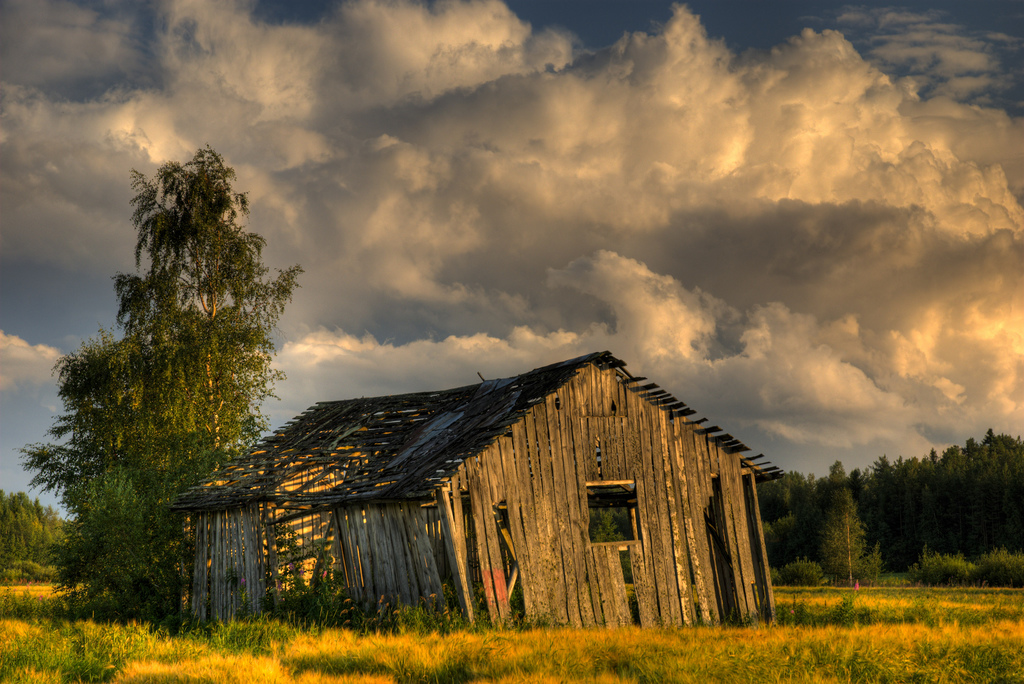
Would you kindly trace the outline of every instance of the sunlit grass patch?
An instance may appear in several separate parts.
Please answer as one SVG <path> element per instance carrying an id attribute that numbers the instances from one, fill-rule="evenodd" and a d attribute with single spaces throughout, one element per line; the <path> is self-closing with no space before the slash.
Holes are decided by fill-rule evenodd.
<path id="1" fill-rule="evenodd" d="M 53 593 L 54 588 L 52 584 L 40 583 L 27 583 L 21 584 L 0 585 L 0 594 L 9 593 L 20 595 L 27 594 L 33 597 L 40 597 L 49 598 Z"/>
<path id="2" fill-rule="evenodd" d="M 119 625 L 45 618 L 0 619 L 0 681 L 235 682 L 301 682 L 305 684 L 348 682 L 631 682 L 820 682 L 931 681 L 942 682 L 997 681 L 1024 683 L 1024 591 L 984 590 L 785 590 L 778 591 L 780 613 L 795 605 L 812 618 L 805 622 L 760 627 L 624 628 L 620 629 L 522 628 L 475 628 L 443 634 L 423 632 L 364 634 L 346 629 L 298 629 L 289 623 L 263 617 L 226 623 L 185 623 L 175 636 L 146 624 Z"/>
<path id="3" fill-rule="evenodd" d="M 293 678 L 290 672 L 274 657 L 262 656 L 207 654 L 190 660 L 166 662 L 144 660 L 131 663 L 112 681 L 119 683 L 144 684 L 163 684 L 221 682 L 228 684 L 264 684 L 301 681 L 307 682 L 370 681 L 365 678 L 341 680 L 317 675 L 305 678 Z"/>
<path id="4" fill-rule="evenodd" d="M 51 585 L 8 585 L 0 587 L 0 618 L 15 618 L 20 619 L 53 617 L 63 612 L 63 605 L 57 595 L 53 594 Z"/>
<path id="5" fill-rule="evenodd" d="M 777 618 L 780 624 L 826 625 L 832 624 L 918 623 L 934 626 L 952 622 L 960 624 L 981 624 L 997 620 L 1024 620 L 1024 589 L 990 589 L 968 588 L 947 589 L 922 587 L 876 588 L 851 589 L 822 587 L 806 588 L 780 587 L 775 590 Z"/>
<path id="6" fill-rule="evenodd" d="M 0 645 L 12 643 L 16 640 L 24 639 L 39 633 L 42 628 L 37 625 L 20 620 L 14 619 L 0 619 Z"/>
<path id="7" fill-rule="evenodd" d="M 469 681 L 479 672 L 481 664 L 495 655 L 487 642 L 490 637 L 472 633 L 459 633 L 447 635 L 387 635 L 358 637 L 350 632 L 339 630 L 327 630 L 320 634 L 299 636 L 282 652 L 282 661 L 297 673 L 320 672 L 338 675 L 367 674 L 382 676 L 401 681 L 421 681 L 458 682 Z"/>
<path id="8" fill-rule="evenodd" d="M 102 625 L 86 621 L 81 622 L 44 625 L 2 645 L 0 652 L 0 680 L 16 677 L 25 671 L 58 672 L 65 680 L 106 681 L 122 666 L 152 648 L 155 638 L 147 626 L 135 625 Z"/>

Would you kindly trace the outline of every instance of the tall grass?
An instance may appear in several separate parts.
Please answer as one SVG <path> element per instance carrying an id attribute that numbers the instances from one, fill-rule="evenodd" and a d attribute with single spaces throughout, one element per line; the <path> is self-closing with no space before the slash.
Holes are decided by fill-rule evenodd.
<path id="1" fill-rule="evenodd" d="M 775 593 L 778 625 L 819 627 L 830 626 L 918 624 L 933 627 L 953 625 L 976 626 L 1005 621 L 1024 623 L 1024 591 L 1015 589 L 949 588 L 916 587 L 841 589 L 823 587 L 811 588 L 777 587 Z"/>
<path id="2" fill-rule="evenodd" d="M 178 682 L 455 682 L 488 681 L 591 682 L 904 681 L 957 682 L 980 681 L 1024 682 L 1024 590 L 942 589 L 780 589 L 776 590 L 779 624 L 768 628 L 716 627 L 643 629 L 484 628 L 440 630 L 423 614 L 380 632 L 335 628 L 300 628 L 284 620 L 264 617 L 225 623 L 181 623 L 176 632 L 141 624 L 116 625 L 63 619 L 44 614 L 13 617 L 8 611 L 24 610 L 0 597 L 0 680 L 20 682 L 106 681 L 172 684 Z"/>

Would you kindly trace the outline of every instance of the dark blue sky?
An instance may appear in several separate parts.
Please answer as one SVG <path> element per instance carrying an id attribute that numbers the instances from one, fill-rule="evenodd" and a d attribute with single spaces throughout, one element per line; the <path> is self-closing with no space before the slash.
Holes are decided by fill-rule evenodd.
<path id="1" fill-rule="evenodd" d="M 1001 33 L 1024 40 L 1024 0 L 914 0 L 892 3 L 811 2 L 803 0 L 692 0 L 681 4 L 671 0 L 506 0 L 506 4 L 520 18 L 530 22 L 535 30 L 550 26 L 568 29 L 578 37 L 586 49 L 598 49 L 612 44 L 626 32 L 653 32 L 657 25 L 670 19 L 673 4 L 687 5 L 698 15 L 711 37 L 722 38 L 733 52 L 740 53 L 750 48 L 769 49 L 808 28 L 818 31 L 837 27 L 836 20 L 840 13 L 851 8 L 875 9 L 889 7 L 916 13 L 935 13 L 940 21 L 959 25 L 967 32 L 979 35 Z M 315 22 L 337 5 L 339 0 L 259 0 L 254 15 L 271 22 Z M 992 103 L 1016 115 L 1024 115 L 1024 49 L 1018 46 L 1007 48 L 999 57 L 1017 76 L 1004 92 L 992 94 Z M 862 53 L 868 46 L 869 34 L 859 34 L 847 25 L 843 33 Z M 893 68 L 897 75 L 906 75 Z"/>

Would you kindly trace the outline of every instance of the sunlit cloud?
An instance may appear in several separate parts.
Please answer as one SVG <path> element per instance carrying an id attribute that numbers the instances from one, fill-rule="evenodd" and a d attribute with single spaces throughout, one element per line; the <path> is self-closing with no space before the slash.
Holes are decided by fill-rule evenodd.
<path id="1" fill-rule="evenodd" d="M 33 386 L 53 383 L 52 370 L 61 353 L 55 348 L 45 345 L 32 345 L 15 335 L 9 335 L 0 330 L 0 390 L 8 392 Z"/>
<path id="2" fill-rule="evenodd" d="M 205 143 L 224 154 L 253 203 L 249 227 L 265 236 L 271 265 L 303 264 L 302 286 L 282 323 L 279 366 L 289 373 L 273 416 L 282 420 L 316 400 L 447 387 L 515 373 L 577 354 L 609 349 L 701 410 L 789 447 L 902 451 L 907 454 L 992 427 L 1010 430 L 1024 410 L 1024 122 L 985 102 L 1011 75 L 1002 57 L 1016 39 L 969 33 L 938 15 L 850 8 L 831 30 L 806 30 L 770 50 L 735 54 L 683 6 L 656 32 L 628 34 L 606 49 L 584 52 L 566 32 L 535 30 L 498 1 L 428 3 L 370 0 L 341 3 L 316 24 L 269 24 L 254 18 L 249 4 L 177 0 L 163 4 L 144 53 L 130 35 L 140 19 L 120 6 L 108 13 L 52 2 L 45 13 L 18 2 L 5 14 L 4 31 L 61 36 L 101 55 L 92 67 L 57 50 L 51 66 L 29 64 L 39 50 L 4 37 L 0 187 L 4 256 L 62 272 L 111 274 L 133 268 L 129 168 L 149 173 L 167 159 L 184 160 Z M 842 31 L 873 37 L 862 54 Z M 69 79 L 92 77 L 90 90 L 69 90 Z"/>

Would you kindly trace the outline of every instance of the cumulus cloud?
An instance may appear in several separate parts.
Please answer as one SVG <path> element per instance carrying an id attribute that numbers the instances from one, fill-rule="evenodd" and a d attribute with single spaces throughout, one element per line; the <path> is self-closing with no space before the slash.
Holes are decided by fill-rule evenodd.
<path id="1" fill-rule="evenodd" d="M 84 94 L 66 85 L 82 64 L 55 52 L 56 68 L 30 67 L 34 47 L 4 39 L 0 187 L 4 212 L 3 259 L 40 264 L 59 273 L 111 273 L 132 268 L 128 169 L 149 173 L 167 159 L 185 159 L 207 142 L 226 156 L 253 205 L 249 227 L 267 237 L 271 265 L 301 262 L 307 273 L 283 324 L 280 366 L 289 372 L 281 406 L 300 411 L 313 400 L 450 386 L 513 373 L 580 353 L 608 348 L 697 406 L 787 446 L 914 450 L 993 427 L 1008 430 L 1024 406 L 1024 208 L 1024 121 L 985 103 L 1007 76 L 995 38 L 970 34 L 939 16 L 851 9 L 839 18 L 837 29 L 877 38 L 862 55 L 840 30 L 805 31 L 770 50 L 734 54 L 682 6 L 657 32 L 627 34 L 606 49 L 581 53 L 565 32 L 535 30 L 496 0 L 427 3 L 377 0 L 344 1 L 316 24 L 268 24 L 253 17 L 249 3 L 176 0 L 163 4 L 144 55 L 127 36 L 141 16 L 51 2 L 49 13 L 15 2 L 3 30 L 66 35 L 107 47 L 90 72 L 117 85 Z"/>
<path id="2" fill-rule="evenodd" d="M 774 301 L 742 312 L 698 290 L 689 290 L 671 277 L 655 274 L 644 263 L 602 250 L 550 272 L 549 286 L 572 288 L 601 299 L 613 311 L 613 324 L 593 324 L 584 330 L 541 333 L 521 325 L 504 338 L 482 334 L 396 344 L 334 330 L 318 330 L 286 344 L 277 362 L 287 373 L 302 380 L 289 386 L 285 402 L 296 411 L 298 397 L 336 398 L 441 388 L 474 382 L 474 369 L 491 377 L 510 375 L 539 365 L 606 348 L 628 361 L 631 371 L 653 377 L 685 401 L 723 421 L 797 444 L 821 448 L 847 448 L 879 442 L 926 450 L 931 436 L 953 430 L 978 431 L 990 419 L 1009 419 L 1023 409 L 1021 337 L 999 313 L 989 319 L 989 327 L 961 326 L 943 333 L 949 322 L 927 314 L 923 323 L 904 332 L 862 330 L 854 313 L 826 323 Z M 970 377 L 987 353 L 1002 358 L 982 378 Z M 872 337 L 881 333 L 889 342 L 870 352 Z M 729 344 L 722 328 L 731 328 L 738 344 Z M 886 359 L 869 359 L 872 354 L 888 355 Z"/>
<path id="3" fill-rule="evenodd" d="M 3 361 L 0 365 L 0 390 L 7 392 L 45 384 L 52 382 L 52 368 L 61 355 L 60 351 L 47 345 L 32 345 L 15 335 L 9 335 L 0 330 L 0 357 Z"/>
<path id="4" fill-rule="evenodd" d="M 137 83 L 147 81 L 148 59 L 139 39 L 132 3 L 109 3 L 105 13 L 64 0 L 8 0 L 4 5 L 4 20 L 0 26 L 0 57 L 3 61 L 4 81 L 39 88 L 66 96 L 70 94 L 77 97 L 94 96 L 126 80 Z"/>

